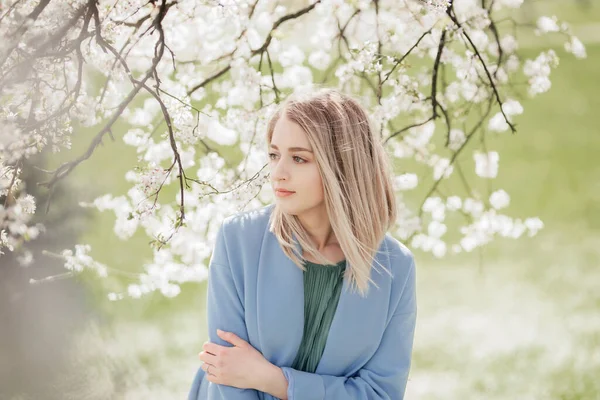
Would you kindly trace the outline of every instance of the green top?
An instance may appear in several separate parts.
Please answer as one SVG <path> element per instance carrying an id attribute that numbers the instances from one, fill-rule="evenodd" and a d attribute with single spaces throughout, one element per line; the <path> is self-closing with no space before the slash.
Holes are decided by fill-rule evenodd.
<path id="1" fill-rule="evenodd" d="M 325 346 L 329 329 L 335 313 L 343 285 L 343 275 L 346 265 L 346 260 L 343 260 L 334 265 L 324 265 L 305 261 L 306 270 L 303 274 L 304 280 L 304 328 L 302 340 L 296 357 L 291 368 L 302 371 L 314 373 L 322 356 Z"/>

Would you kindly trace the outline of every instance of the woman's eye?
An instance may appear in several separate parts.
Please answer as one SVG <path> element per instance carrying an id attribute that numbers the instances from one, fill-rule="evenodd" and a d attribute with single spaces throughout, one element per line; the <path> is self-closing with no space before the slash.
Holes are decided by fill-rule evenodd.
<path id="1" fill-rule="evenodd" d="M 295 162 L 302 164 L 302 163 L 306 163 L 306 160 L 303 159 L 298 156 L 294 156 L 292 157 Z M 278 155 L 275 153 L 269 153 L 268 155 L 271 160 L 274 160 Z"/>

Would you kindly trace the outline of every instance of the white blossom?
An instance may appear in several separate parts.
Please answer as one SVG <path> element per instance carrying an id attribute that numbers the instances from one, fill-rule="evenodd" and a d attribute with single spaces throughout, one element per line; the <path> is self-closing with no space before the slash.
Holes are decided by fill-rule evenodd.
<path id="1" fill-rule="evenodd" d="M 455 211 L 461 209 L 462 205 L 462 201 L 460 197 L 456 196 L 451 196 L 447 198 L 446 203 L 446 208 L 451 211 Z"/>
<path id="2" fill-rule="evenodd" d="M 452 150 L 456 151 L 462 147 L 466 140 L 466 136 L 464 132 L 462 130 L 458 129 L 454 128 L 456 129 L 451 129 L 449 133 L 449 148 Z"/>
<path id="3" fill-rule="evenodd" d="M 17 261 L 21 266 L 26 267 L 30 266 L 33 262 L 34 261 L 32 252 L 28 250 L 26 250 L 17 256 Z"/>
<path id="4" fill-rule="evenodd" d="M 510 202 L 510 198 L 508 194 L 508 193 L 501 189 L 496 191 L 491 194 L 489 199 L 490 203 L 494 208 L 498 210 L 504 208 L 508 206 Z"/>
<path id="5" fill-rule="evenodd" d="M 544 227 L 543 223 L 539 218 L 535 217 L 533 218 L 527 218 L 524 222 L 525 227 L 529 230 L 529 236 L 533 236 L 540 230 Z"/>
<path id="6" fill-rule="evenodd" d="M 471 236 L 466 236 L 461 239 L 460 244 L 465 251 L 469 252 L 473 250 L 477 247 L 477 241 L 475 237 Z"/>
<path id="7" fill-rule="evenodd" d="M 406 173 L 396 176 L 394 179 L 394 185 L 397 190 L 408 190 L 413 189 L 417 186 L 418 182 L 418 178 L 416 174 L 412 173 Z"/>
<path id="8" fill-rule="evenodd" d="M 34 214 L 36 209 L 36 206 L 35 199 L 32 195 L 28 194 L 26 195 L 21 197 L 17 200 L 17 204 L 15 208 L 20 211 L 27 214 Z"/>
<path id="9" fill-rule="evenodd" d="M 504 102 L 502 106 L 503 111 L 509 116 L 518 115 L 522 114 L 523 112 L 523 108 L 521 104 L 516 100 L 512 99 L 509 99 Z"/>
<path id="10" fill-rule="evenodd" d="M 315 68 L 319 70 L 325 70 L 329 65 L 331 61 L 330 54 L 322 50 L 318 50 L 311 53 L 308 60 L 309 64 Z"/>
<path id="11" fill-rule="evenodd" d="M 511 53 L 515 52 L 518 48 L 518 43 L 516 39 L 513 35 L 507 34 L 503 36 L 502 36 L 500 40 L 500 45 L 505 52 L 507 53 Z"/>
<path id="12" fill-rule="evenodd" d="M 429 122 L 421 126 L 411 129 L 409 134 L 406 138 L 405 141 L 412 146 L 416 148 L 421 148 L 428 144 L 433 136 L 435 128 L 435 122 Z"/>
<path id="13" fill-rule="evenodd" d="M 499 156 L 497 152 L 493 151 L 486 153 L 478 152 L 478 151 L 474 153 L 475 167 L 475 171 L 477 175 L 483 178 L 496 178 L 498 171 L 498 166 Z"/>
<path id="14" fill-rule="evenodd" d="M 431 251 L 434 256 L 438 258 L 442 258 L 446 255 L 447 251 L 447 244 L 441 240 L 437 240 L 433 245 Z"/>
<path id="15" fill-rule="evenodd" d="M 293 45 L 288 47 L 284 50 L 279 53 L 279 61 L 283 68 L 288 67 L 294 65 L 301 65 L 305 58 L 303 51 L 297 46 Z"/>
<path id="16" fill-rule="evenodd" d="M 4 254 L 1 250 L 6 247 L 9 251 L 13 251 L 13 247 L 10 243 L 8 235 L 6 229 L 5 231 L 4 229 L 0 231 L 0 255 Z"/>
<path id="17" fill-rule="evenodd" d="M 523 68 L 525 75 L 529 77 L 529 81 L 530 85 L 529 90 L 530 95 L 534 95 L 545 92 L 550 88 L 551 84 L 549 77 L 552 67 L 558 66 L 558 58 L 553 50 L 549 50 L 541 53 L 535 60 L 526 60 Z"/>
<path id="18" fill-rule="evenodd" d="M 431 221 L 429 225 L 428 226 L 428 234 L 433 237 L 438 238 L 442 236 L 446 233 L 447 229 L 446 225 L 438 221 Z"/>
<path id="19" fill-rule="evenodd" d="M 582 59 L 587 57 L 587 55 L 585 47 L 581 41 L 576 37 L 575 36 L 571 36 L 570 41 L 565 43 L 565 50 L 575 55 L 577 58 Z"/>
<path id="20" fill-rule="evenodd" d="M 431 214 L 431 218 L 436 221 L 443 221 L 445 218 L 445 205 L 440 197 L 428 197 L 422 206 L 422 210 Z"/>
<path id="21" fill-rule="evenodd" d="M 497 112 L 492 118 L 491 117 L 488 124 L 488 128 L 490 131 L 501 132 L 505 131 L 509 129 L 509 125 L 506 121 L 505 117 L 501 112 Z"/>
<path id="22" fill-rule="evenodd" d="M 237 133 L 232 130 L 225 127 L 217 120 L 213 119 L 208 123 L 207 132 L 209 138 L 214 141 L 222 145 L 230 145 L 234 144 L 237 138 Z"/>
<path id="23" fill-rule="evenodd" d="M 558 32 L 560 29 L 558 25 L 556 16 L 550 17 L 546 16 L 542 16 L 538 18 L 537 22 L 537 26 L 540 31 L 540 32 L 544 33 L 551 32 Z"/>
<path id="24" fill-rule="evenodd" d="M 434 161 L 433 169 L 433 176 L 434 180 L 439 180 L 443 178 L 448 178 L 453 171 L 453 167 L 454 166 L 450 165 L 450 160 L 446 158 L 439 158 Z"/>
<path id="25" fill-rule="evenodd" d="M 478 200 L 471 198 L 466 198 L 463 202 L 462 209 L 464 212 L 472 215 L 477 217 L 481 215 L 482 214 L 484 210 L 484 206 L 482 202 Z"/>
<path id="26" fill-rule="evenodd" d="M 69 249 L 63 250 L 61 254 L 65 261 L 64 266 L 69 271 L 80 272 L 86 269 L 90 269 L 96 272 L 101 277 L 107 276 L 107 266 L 96 261 L 88 254 L 92 246 L 79 244 L 75 246 L 75 253 Z"/>
<path id="27" fill-rule="evenodd" d="M 497 113 L 489 120 L 488 127 L 491 131 L 502 132 L 507 130 L 509 126 L 506 120 L 512 123 L 512 116 L 519 115 L 523 113 L 523 108 L 520 103 L 516 100 L 512 99 L 507 99 L 502 105 L 502 109 L 504 113 L 500 112 Z"/>

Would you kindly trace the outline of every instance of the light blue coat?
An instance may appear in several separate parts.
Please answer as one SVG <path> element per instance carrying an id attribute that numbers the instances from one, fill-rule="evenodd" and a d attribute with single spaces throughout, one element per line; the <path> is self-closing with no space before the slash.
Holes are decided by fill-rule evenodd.
<path id="1" fill-rule="evenodd" d="M 371 277 L 380 288 L 371 285 L 366 299 L 352 291 L 346 278 L 330 329 L 324 351 L 315 373 L 308 373 L 290 368 L 302 339 L 304 310 L 303 273 L 283 252 L 275 236 L 268 230 L 268 219 L 274 204 L 254 210 L 242 212 L 225 218 L 217 237 L 214 251 L 210 260 L 207 302 L 209 341 L 224 346 L 232 346 L 217 336 L 216 329 L 233 332 L 261 352 L 265 358 L 282 369 L 288 381 L 288 400 L 348 400 L 403 399 L 410 367 L 417 310 L 415 286 L 415 264 L 411 252 L 388 233 L 382 242 L 376 258 L 392 273 L 393 278 L 379 267 L 372 269 Z M 187 400 L 274 400 L 274 396 L 252 389 L 242 389 L 213 383 L 204 378 L 204 371 L 199 367 Z"/>

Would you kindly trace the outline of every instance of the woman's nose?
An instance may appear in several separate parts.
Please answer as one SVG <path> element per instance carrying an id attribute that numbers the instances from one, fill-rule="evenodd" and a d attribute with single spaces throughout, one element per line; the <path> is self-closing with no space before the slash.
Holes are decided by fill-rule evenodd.
<path id="1" fill-rule="evenodd" d="M 279 160 L 273 167 L 271 171 L 271 176 L 274 181 L 278 181 L 284 179 L 288 179 L 289 177 L 286 166 L 284 164 L 286 163 Z"/>

